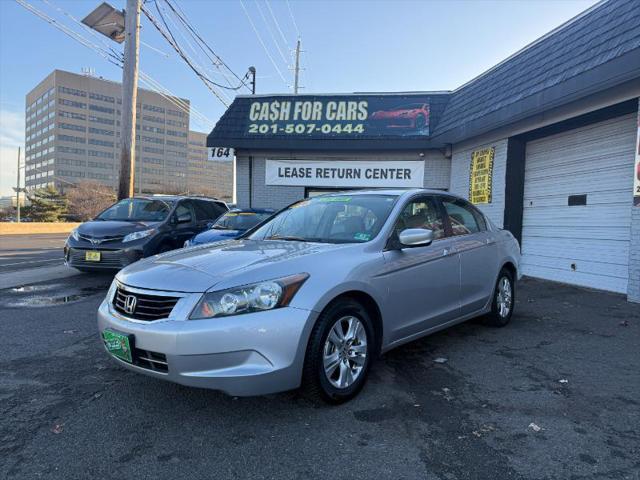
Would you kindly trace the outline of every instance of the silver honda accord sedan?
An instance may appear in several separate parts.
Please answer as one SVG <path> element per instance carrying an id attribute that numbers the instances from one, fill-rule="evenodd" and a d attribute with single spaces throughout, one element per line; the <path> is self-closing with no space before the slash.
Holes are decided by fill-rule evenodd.
<path id="1" fill-rule="evenodd" d="M 138 372 L 185 385 L 215 389 L 237 396 L 259 395 L 302 387 L 307 394 L 336 404 L 354 397 L 364 385 L 374 357 L 402 344 L 480 315 L 489 325 L 504 326 L 510 321 L 514 309 L 515 282 L 519 277 L 519 244 L 509 232 L 498 228 L 468 201 L 442 191 L 416 190 L 375 190 L 328 194 L 294 203 L 240 238 L 165 253 L 139 261 L 118 272 L 98 312 L 98 325 L 106 349 L 119 364 Z"/>

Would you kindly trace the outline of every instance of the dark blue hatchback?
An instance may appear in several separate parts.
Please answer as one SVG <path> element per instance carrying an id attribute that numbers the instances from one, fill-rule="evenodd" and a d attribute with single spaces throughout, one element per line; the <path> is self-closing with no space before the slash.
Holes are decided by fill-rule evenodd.
<path id="1" fill-rule="evenodd" d="M 237 238 L 245 232 L 270 217 L 275 211 L 271 209 L 233 209 L 222 216 L 207 230 L 196 235 L 184 243 L 184 247 L 204 244 Z"/>

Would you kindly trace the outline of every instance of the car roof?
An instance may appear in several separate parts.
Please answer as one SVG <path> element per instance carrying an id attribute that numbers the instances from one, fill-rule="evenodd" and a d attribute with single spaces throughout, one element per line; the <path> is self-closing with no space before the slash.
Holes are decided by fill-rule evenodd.
<path id="1" fill-rule="evenodd" d="M 167 200 L 176 201 L 186 199 L 193 199 L 218 202 L 223 204 L 224 202 L 214 197 L 209 197 L 193 195 L 184 195 L 155 194 L 151 195 L 140 195 L 133 198 L 139 198 L 151 200 Z"/>
<path id="2" fill-rule="evenodd" d="M 331 192 L 317 196 L 332 196 L 355 195 L 370 195 L 374 194 L 381 195 L 391 195 L 396 196 L 411 195 L 419 193 L 447 195 L 457 197 L 457 196 L 443 190 L 419 188 L 400 188 L 392 189 L 386 188 L 388 189 L 369 189 L 347 190 L 336 192 Z"/>

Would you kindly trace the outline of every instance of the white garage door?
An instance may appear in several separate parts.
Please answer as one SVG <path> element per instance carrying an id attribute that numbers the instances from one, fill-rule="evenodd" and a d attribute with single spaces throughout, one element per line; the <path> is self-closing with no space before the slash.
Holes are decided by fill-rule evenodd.
<path id="1" fill-rule="evenodd" d="M 525 275 L 617 292 L 627 293 L 628 269 L 636 115 L 631 114 L 537 140 L 527 143 L 525 177 L 522 248 L 522 270 Z M 568 206 L 569 196 L 576 205 Z M 584 197 L 586 193 L 586 205 L 582 205 Z"/>

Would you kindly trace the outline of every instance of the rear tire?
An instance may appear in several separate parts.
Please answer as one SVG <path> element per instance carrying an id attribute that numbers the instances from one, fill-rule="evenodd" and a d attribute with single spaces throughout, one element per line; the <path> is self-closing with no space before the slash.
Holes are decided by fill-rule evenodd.
<path id="1" fill-rule="evenodd" d="M 374 352 L 375 342 L 373 324 L 365 308 L 359 303 L 350 299 L 342 299 L 329 306 L 320 316 L 311 333 L 306 352 L 302 378 L 302 389 L 305 396 L 314 402 L 320 400 L 333 404 L 338 404 L 348 401 L 357 395 L 366 381 Z"/>
<path id="2" fill-rule="evenodd" d="M 515 302 L 515 285 L 512 273 L 504 267 L 500 272 L 494 289 L 491 312 L 485 316 L 484 321 L 485 324 L 496 327 L 505 327 L 510 321 L 513 313 Z"/>

